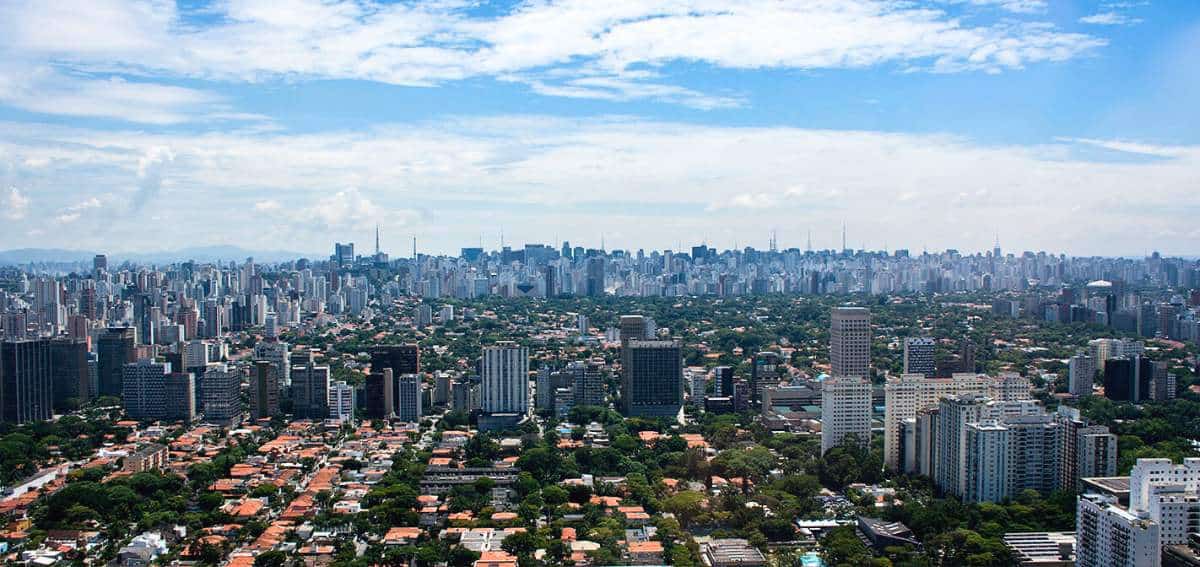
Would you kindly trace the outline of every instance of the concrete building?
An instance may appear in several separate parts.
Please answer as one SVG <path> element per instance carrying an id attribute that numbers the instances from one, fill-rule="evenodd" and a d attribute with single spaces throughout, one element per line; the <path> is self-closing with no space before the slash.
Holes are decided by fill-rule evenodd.
<path id="1" fill-rule="evenodd" d="M 928 378 L 933 376 L 935 371 L 935 342 L 933 338 L 927 337 L 907 337 L 904 342 L 903 374 L 919 374 Z"/>
<path id="2" fill-rule="evenodd" d="M 290 393 L 293 405 L 293 414 L 298 419 L 323 419 L 329 414 L 328 405 L 329 396 L 328 391 L 330 380 L 330 368 L 326 366 L 318 366 L 310 361 L 301 366 L 295 366 L 291 367 L 292 382 Z"/>
<path id="3" fill-rule="evenodd" d="M 369 373 L 365 380 L 365 405 L 366 417 L 374 419 L 386 419 L 395 415 L 395 409 L 394 402 L 397 396 L 394 391 L 395 387 L 395 380 L 391 368 L 383 368 L 382 370 Z"/>
<path id="4" fill-rule="evenodd" d="M 354 387 L 343 381 L 338 381 L 330 386 L 328 403 L 329 411 L 329 418 L 344 422 L 352 420 L 354 415 L 355 401 L 355 392 Z"/>
<path id="5" fill-rule="evenodd" d="M 193 376 L 189 373 L 172 373 L 170 363 L 159 363 L 149 359 L 144 359 L 135 363 L 124 365 L 122 379 L 123 389 L 122 400 L 125 413 L 130 419 L 143 420 L 177 420 L 190 421 L 195 418 L 195 390 Z"/>
<path id="6" fill-rule="evenodd" d="M 396 378 L 396 392 L 399 403 L 395 408 L 396 416 L 401 420 L 407 422 L 418 422 L 423 414 L 422 401 L 422 381 L 419 374 L 405 374 Z"/>
<path id="7" fill-rule="evenodd" d="M 682 356 L 680 344 L 674 341 L 642 340 L 623 341 L 622 352 L 622 378 L 621 409 L 626 416 L 662 417 L 675 418 L 681 412 L 683 401 L 683 375 Z"/>
<path id="8" fill-rule="evenodd" d="M 607 407 L 603 370 L 603 360 L 592 360 L 590 361 L 573 361 L 567 365 L 567 371 L 573 375 L 574 406 L 590 406 Z"/>
<path id="9" fill-rule="evenodd" d="M 1157 523 L 1147 518 L 1141 518 L 1122 507 L 1112 497 L 1096 494 L 1085 494 L 1079 498 L 1077 506 L 1076 529 L 1076 566 L 1081 567 L 1158 567 L 1161 563 L 1161 549 L 1159 527 Z"/>
<path id="10" fill-rule="evenodd" d="M 215 364 L 209 366 L 205 371 L 203 377 L 204 389 L 201 397 L 205 422 L 226 426 L 235 426 L 239 424 L 242 418 L 244 411 L 240 393 L 241 392 L 242 376 L 240 372 L 224 364 Z"/>
<path id="11" fill-rule="evenodd" d="M 0 342 L 0 422 L 23 423 L 48 420 L 53 417 L 53 378 L 50 339 L 15 339 Z"/>
<path id="12" fill-rule="evenodd" d="M 256 361 L 251 370 L 249 400 L 251 418 L 255 420 L 273 417 L 280 414 L 280 383 L 276 365 L 267 361 Z"/>
<path id="13" fill-rule="evenodd" d="M 1069 359 L 1069 377 L 1068 386 L 1070 394 L 1077 397 L 1091 396 L 1093 389 L 1097 368 L 1095 363 L 1096 359 L 1086 354 L 1077 354 Z"/>
<path id="14" fill-rule="evenodd" d="M 528 349 L 510 341 L 502 341 L 484 348 L 481 367 L 482 409 L 487 414 L 517 414 L 523 416 L 528 413 L 530 400 L 528 368 Z"/>
<path id="15" fill-rule="evenodd" d="M 872 335 L 869 310 L 864 307 L 834 307 L 831 315 L 830 338 L 830 353 L 831 375 L 835 377 L 856 376 L 869 378 L 870 366 L 870 351 Z"/>
<path id="16" fill-rule="evenodd" d="M 823 383 L 821 390 L 821 442 L 822 454 L 844 443 L 846 436 L 852 434 L 856 435 L 859 443 L 865 447 L 869 446 L 871 435 L 871 383 L 865 378 L 857 376 L 837 376 L 826 379 Z"/>
<path id="17" fill-rule="evenodd" d="M 131 327 L 118 327 L 105 329 L 97 339 L 99 396 L 121 396 L 123 391 L 122 382 L 124 365 L 136 362 L 136 330 Z"/>

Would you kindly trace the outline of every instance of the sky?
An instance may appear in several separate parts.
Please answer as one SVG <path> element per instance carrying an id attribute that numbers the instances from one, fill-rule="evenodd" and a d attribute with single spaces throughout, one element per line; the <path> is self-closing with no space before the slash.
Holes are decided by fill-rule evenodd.
<path id="1" fill-rule="evenodd" d="M 456 253 L 462 247 L 537 242 L 609 248 L 766 247 L 773 230 L 781 247 L 838 248 L 843 227 L 852 248 L 979 251 L 999 240 L 1007 251 L 1042 250 L 1080 255 L 1198 254 L 1200 238 L 1200 3 L 1189 0 L 620 0 L 475 1 L 249 0 L 0 0 L 0 249 L 32 247 L 146 253 L 208 244 L 328 254 L 337 240 L 370 249 L 378 224 L 386 253 L 409 256 L 414 237 L 424 253 Z"/>

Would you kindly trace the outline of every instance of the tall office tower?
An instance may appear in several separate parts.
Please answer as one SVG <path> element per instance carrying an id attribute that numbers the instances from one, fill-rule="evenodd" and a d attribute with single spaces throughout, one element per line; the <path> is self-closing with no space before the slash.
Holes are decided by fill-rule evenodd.
<path id="1" fill-rule="evenodd" d="M 417 344 L 406 344 L 404 345 L 383 345 L 373 347 L 368 351 L 371 357 L 371 367 L 373 372 L 380 372 L 385 368 L 390 368 L 395 376 L 406 374 L 415 374 L 420 372 L 420 350 Z"/>
<path id="2" fill-rule="evenodd" d="M 137 293 L 132 298 L 134 317 L 134 322 L 136 326 L 137 340 L 138 344 L 155 344 L 156 340 L 155 335 L 155 322 L 152 315 L 153 301 L 149 293 Z"/>
<path id="3" fill-rule="evenodd" d="M 434 384 L 433 403 L 438 406 L 444 406 L 449 404 L 451 387 L 452 375 L 448 372 L 440 371 L 435 373 L 434 380 Z"/>
<path id="4" fill-rule="evenodd" d="M 4 313 L 0 321 L 3 325 L 4 331 L 3 339 L 21 339 L 26 337 L 28 324 L 26 313 L 22 312 L 16 313 Z"/>
<path id="5" fill-rule="evenodd" d="M 596 297 L 604 295 L 605 291 L 605 261 L 603 257 L 588 257 L 586 265 L 585 295 L 589 297 Z"/>
<path id="6" fill-rule="evenodd" d="M 647 331 L 647 321 L 645 317 L 641 315 L 621 315 L 619 322 L 619 326 L 621 341 L 625 343 L 632 340 L 650 340 Z"/>
<path id="7" fill-rule="evenodd" d="M 100 334 L 97 343 L 98 364 L 99 396 L 121 396 L 123 392 L 122 382 L 124 365 L 136 362 L 135 328 L 129 327 L 109 328 Z"/>
<path id="8" fill-rule="evenodd" d="M 1078 409 L 1061 405 L 1053 417 L 1060 430 L 1058 441 L 1058 487 L 1063 490 L 1080 491 L 1082 478 L 1115 476 L 1117 469 L 1117 437 L 1104 426 L 1090 424 L 1083 419 Z"/>
<path id="9" fill-rule="evenodd" d="M 590 323 L 588 316 L 584 314 L 578 314 L 576 318 L 576 322 L 579 335 L 583 336 L 587 335 L 589 331 Z"/>
<path id="10" fill-rule="evenodd" d="M 751 404 L 753 408 L 761 407 L 763 388 L 770 386 L 777 386 L 781 380 L 782 370 L 782 358 L 778 353 L 769 351 L 757 353 L 754 358 L 751 370 L 750 388 L 752 397 Z"/>
<path id="11" fill-rule="evenodd" d="M 555 297 L 559 295 L 558 288 L 557 265 L 551 264 L 544 267 L 544 277 L 545 297 Z"/>
<path id="12" fill-rule="evenodd" d="M 689 393 L 690 395 L 689 399 L 693 406 L 699 407 L 703 407 L 705 403 L 708 379 L 707 373 L 701 370 L 693 369 L 689 369 L 684 370 L 687 376 Z"/>
<path id="13" fill-rule="evenodd" d="M 392 368 L 384 368 L 368 374 L 365 381 L 366 407 L 366 417 L 376 419 L 384 419 L 392 417 L 395 413 L 394 403 L 397 396 L 394 392 L 394 380 Z"/>
<path id="14" fill-rule="evenodd" d="M 831 316 L 830 339 L 830 353 L 831 375 L 835 377 L 856 376 L 869 378 L 871 338 L 870 312 L 866 308 L 858 307 L 834 307 Z"/>
<path id="15" fill-rule="evenodd" d="M 960 372 L 976 372 L 976 345 L 968 336 L 964 336 L 960 339 L 959 352 Z"/>
<path id="16" fill-rule="evenodd" d="M 1150 399 L 1151 385 L 1154 374 L 1154 364 L 1148 359 L 1138 356 L 1127 357 L 1123 356 L 1108 359 L 1105 364 L 1104 379 L 1105 395 L 1109 400 L 1138 402 Z"/>
<path id="17" fill-rule="evenodd" d="M 935 370 L 935 343 L 933 338 L 927 337 L 907 337 L 904 344 L 903 374 L 920 374 L 926 377 L 933 377 Z"/>
<path id="18" fill-rule="evenodd" d="M 208 366 L 204 372 L 202 381 L 204 385 L 201 397 L 204 414 L 205 422 L 225 426 L 237 426 L 241 421 L 244 410 L 240 394 L 242 381 L 241 372 L 222 363 Z"/>
<path id="19" fill-rule="evenodd" d="M 890 377 L 884 387 L 884 465 L 891 470 L 897 470 L 900 460 L 900 426 L 905 420 L 916 418 L 920 411 L 936 408 L 941 399 L 971 394 L 984 395 L 995 390 L 998 380 L 982 375 L 970 373 L 958 373 L 947 379 L 927 378 L 921 375 L 906 374 L 899 377 Z"/>
<path id="20" fill-rule="evenodd" d="M 352 420 L 356 403 L 354 387 L 343 381 L 338 381 L 330 386 L 328 403 L 329 409 L 329 418 L 344 422 Z"/>
<path id="21" fill-rule="evenodd" d="M 1189 534 L 1200 533 L 1200 458 L 1191 457 L 1184 459 L 1182 464 L 1175 464 L 1168 458 L 1138 459 L 1130 473 L 1129 484 L 1129 512 L 1158 523 L 1160 527 L 1160 546 L 1188 544 Z"/>
<path id="22" fill-rule="evenodd" d="M 96 297 L 96 290 L 93 286 L 82 290 L 80 294 L 80 299 L 79 304 L 80 310 L 80 314 L 90 319 L 96 319 L 98 313 Z"/>
<path id="23" fill-rule="evenodd" d="M 270 363 L 276 368 L 276 375 L 281 388 L 290 385 L 291 381 L 290 356 L 290 347 L 288 343 L 276 341 L 263 341 L 256 344 L 254 348 L 254 360 L 259 361 L 265 361 Z"/>
<path id="24" fill-rule="evenodd" d="M 1098 494 L 1084 494 L 1077 501 L 1075 565 L 1079 567 L 1157 567 L 1161 565 L 1160 526 L 1152 520 L 1135 515 L 1118 504 L 1117 499 L 1111 496 Z"/>
<path id="25" fill-rule="evenodd" d="M 534 394 L 535 396 L 535 410 L 540 411 L 548 411 L 553 409 L 554 393 L 551 383 L 551 370 L 544 365 L 538 372 L 536 377 Z"/>
<path id="26" fill-rule="evenodd" d="M 122 392 L 122 403 L 126 414 L 130 419 L 141 420 L 152 420 L 165 419 L 167 401 L 166 378 L 171 372 L 171 365 L 167 363 L 157 363 L 150 359 L 144 359 L 123 366 Z"/>
<path id="27" fill-rule="evenodd" d="M 23 423 L 47 420 L 53 418 L 53 378 L 50 339 L 6 340 L 0 343 L 0 423 Z"/>
<path id="28" fill-rule="evenodd" d="M 335 248 L 332 260 L 341 267 L 352 265 L 355 259 L 355 252 L 353 243 L 344 244 L 340 243 L 335 243 Z"/>
<path id="29" fill-rule="evenodd" d="M 53 405 L 55 410 L 64 413 L 77 408 L 88 400 L 90 384 L 87 341 L 82 339 L 58 338 L 49 342 L 53 395 Z"/>
<path id="30" fill-rule="evenodd" d="M 603 361 L 574 361 L 568 364 L 567 370 L 573 374 L 573 384 L 574 406 L 593 406 L 606 407 L 605 387 L 602 370 L 603 366 Z"/>
<path id="31" fill-rule="evenodd" d="M 666 417 L 675 418 L 683 407 L 683 369 L 680 343 L 673 341 L 641 340 L 631 340 L 622 345 L 622 380 L 621 405 L 623 413 L 628 416 Z"/>
<path id="32" fill-rule="evenodd" d="M 98 273 L 103 270 L 107 270 L 108 265 L 107 256 L 102 254 L 96 254 L 93 259 L 93 272 Z"/>
<path id="33" fill-rule="evenodd" d="M 1068 367 L 1069 379 L 1068 386 L 1070 394 L 1077 397 L 1091 396 L 1095 380 L 1096 370 L 1095 359 L 1091 356 L 1081 353 L 1070 358 Z"/>
<path id="34" fill-rule="evenodd" d="M 398 404 L 395 409 L 395 413 L 401 421 L 410 422 L 419 422 L 423 412 L 422 403 L 422 381 L 420 375 L 414 374 L 405 374 L 396 378 L 396 385 Z"/>
<path id="35" fill-rule="evenodd" d="M 189 372 L 173 372 L 165 376 L 165 402 L 163 412 L 163 419 L 190 422 L 197 418 L 195 376 Z"/>
<path id="36" fill-rule="evenodd" d="M 714 392 L 717 397 L 732 397 L 734 394 L 734 371 L 732 367 L 726 366 L 718 366 L 713 368 L 714 386 Z M 703 399 L 703 391 L 701 396 Z"/>
<path id="37" fill-rule="evenodd" d="M 529 410 L 528 349 L 510 341 L 502 341 L 484 348 L 481 368 L 482 388 L 482 408 L 485 413 L 494 414 L 506 414 L 510 413 L 524 415 Z"/>
<path id="38" fill-rule="evenodd" d="M 475 386 L 471 381 L 464 378 L 464 379 L 454 382 L 451 389 L 451 410 L 453 411 L 466 413 L 474 410 L 473 401 L 478 395 L 474 392 Z"/>
<path id="39" fill-rule="evenodd" d="M 856 376 L 835 376 L 827 379 L 822 383 L 821 396 L 822 418 L 821 445 L 822 453 L 844 444 L 848 435 L 855 435 L 859 444 L 864 447 L 869 447 L 871 438 L 871 384 L 869 380 Z"/>
<path id="40" fill-rule="evenodd" d="M 256 361 L 251 370 L 249 400 L 251 418 L 255 420 L 273 417 L 280 414 L 279 400 L 280 396 L 280 386 L 277 367 L 272 363 L 265 361 Z"/>
<path id="41" fill-rule="evenodd" d="M 1144 351 L 1144 344 L 1140 342 L 1126 339 L 1115 339 L 1103 338 L 1089 341 L 1089 345 L 1092 350 L 1092 356 L 1095 360 L 1096 369 L 1104 368 L 1108 359 L 1118 357 L 1141 356 Z"/>
<path id="42" fill-rule="evenodd" d="M 181 344 L 181 356 L 184 370 L 199 374 L 205 369 L 210 362 L 218 362 L 209 358 L 210 348 L 211 342 L 200 340 L 190 340 Z"/>
<path id="43" fill-rule="evenodd" d="M 309 362 L 303 366 L 291 367 L 292 383 L 290 391 L 293 404 L 293 415 L 299 419 L 323 419 L 329 414 L 328 403 L 329 398 L 330 368 Z"/>

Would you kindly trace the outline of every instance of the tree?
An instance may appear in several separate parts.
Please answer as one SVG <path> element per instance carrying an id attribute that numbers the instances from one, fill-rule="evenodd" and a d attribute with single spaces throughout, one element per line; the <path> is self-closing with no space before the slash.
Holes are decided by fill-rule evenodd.
<path id="1" fill-rule="evenodd" d="M 255 567 L 284 567 L 287 563 L 287 554 L 281 551 L 273 550 L 261 553 L 255 557 L 254 563 Z"/>
<path id="2" fill-rule="evenodd" d="M 685 528 L 690 527 L 695 520 L 703 513 L 703 509 L 702 504 L 705 499 L 704 494 L 692 491 L 681 491 L 663 500 L 661 504 L 664 511 L 673 513 L 679 521 L 680 525 Z"/>

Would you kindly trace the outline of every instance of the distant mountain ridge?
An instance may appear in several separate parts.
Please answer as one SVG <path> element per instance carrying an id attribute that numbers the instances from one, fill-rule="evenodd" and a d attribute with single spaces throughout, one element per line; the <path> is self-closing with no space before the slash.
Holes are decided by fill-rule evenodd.
<path id="1" fill-rule="evenodd" d="M 138 263 L 167 263 L 187 261 L 208 262 L 242 261 L 251 256 L 258 262 L 271 263 L 288 261 L 302 258 L 323 259 L 326 255 L 285 251 L 253 250 L 231 245 L 190 247 L 172 251 L 146 252 L 105 252 L 111 266 L 127 261 Z M 0 265 L 7 265 L 37 263 L 66 264 L 81 263 L 90 264 L 97 251 L 39 248 L 24 248 L 0 251 Z"/>

